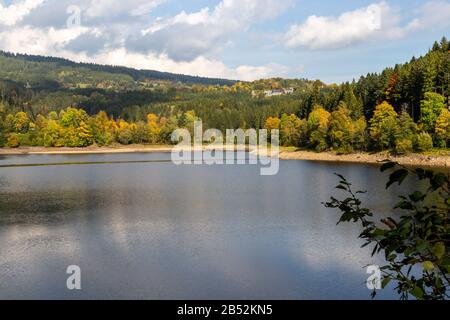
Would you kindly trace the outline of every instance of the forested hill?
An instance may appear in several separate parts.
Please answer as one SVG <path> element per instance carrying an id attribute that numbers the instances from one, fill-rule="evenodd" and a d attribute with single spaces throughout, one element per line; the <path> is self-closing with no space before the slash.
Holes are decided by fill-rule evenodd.
<path id="1" fill-rule="evenodd" d="M 408 62 L 388 67 L 378 73 L 371 73 L 352 81 L 339 84 L 326 84 L 318 80 L 273 78 L 247 82 L 202 78 L 149 71 L 141 71 L 130 68 L 77 63 L 65 59 L 0 53 L 0 119 L 9 113 L 26 112 L 33 120 L 38 114 L 45 115 L 52 111 L 58 112 L 70 106 L 80 108 L 92 115 L 104 110 L 109 116 L 132 121 L 145 120 L 147 114 L 151 113 L 164 117 L 178 116 L 191 110 L 204 121 L 206 127 L 223 128 L 251 127 L 260 128 L 268 117 L 280 117 L 284 114 L 293 114 L 300 118 L 306 118 L 319 105 L 329 113 L 344 105 L 350 110 L 353 120 L 363 117 L 368 121 L 373 116 L 376 106 L 385 101 L 391 105 L 397 113 L 406 112 L 417 122 L 421 122 L 423 101 L 427 93 L 438 94 L 447 106 L 450 101 L 450 43 L 445 37 L 430 46 L 430 50 L 421 57 L 414 57 Z"/>
<path id="2" fill-rule="evenodd" d="M 283 145 L 309 148 L 321 151 L 330 149 L 345 152 L 356 150 L 394 150 L 398 153 L 429 150 L 434 147 L 443 148 L 450 146 L 450 42 L 444 37 L 440 42 L 435 42 L 424 56 L 412 58 L 409 62 L 386 68 L 379 73 L 372 73 L 350 82 L 328 85 L 318 80 L 272 78 L 248 82 L 230 82 L 226 85 L 214 83 L 186 83 L 143 77 L 141 71 L 131 69 L 83 64 L 52 58 L 0 55 L 0 145 L 15 147 L 23 145 L 72 146 L 103 145 L 113 143 L 168 143 L 174 129 L 179 127 L 190 128 L 196 119 L 202 119 L 204 128 L 216 128 L 221 130 L 241 128 L 257 128 L 280 129 L 280 138 Z"/>
<path id="3" fill-rule="evenodd" d="M 231 85 L 237 81 L 223 79 L 202 77 L 149 70 L 141 70 L 120 66 L 114 66 L 86 63 L 78 63 L 62 58 L 12 53 L 0 51 L 0 66 L 4 66 L 5 63 L 10 64 L 10 74 L 11 80 L 23 80 L 23 77 L 13 72 L 16 66 L 16 73 L 22 72 L 23 63 L 36 63 L 28 66 L 31 72 L 27 74 L 32 80 L 43 80 L 43 79 L 56 81 L 59 79 L 50 73 L 55 70 L 62 72 L 68 68 L 75 70 L 79 69 L 82 72 L 88 70 L 92 72 L 98 72 L 99 77 L 103 76 L 108 79 L 107 74 L 124 75 L 131 77 L 134 81 L 153 80 L 159 80 L 184 83 L 189 84 L 218 85 Z M 4 78 L 4 73 L 2 73 L 0 78 Z M 37 72 L 35 75 L 33 71 Z"/>

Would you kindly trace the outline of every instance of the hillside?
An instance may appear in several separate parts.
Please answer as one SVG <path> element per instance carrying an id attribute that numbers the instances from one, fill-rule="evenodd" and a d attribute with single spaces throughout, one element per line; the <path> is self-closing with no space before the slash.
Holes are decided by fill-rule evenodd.
<path id="1" fill-rule="evenodd" d="M 188 84 L 219 85 L 232 85 L 236 81 L 221 79 L 209 78 L 149 70 L 139 70 L 125 67 L 73 62 L 69 60 L 60 58 L 21 54 L 17 54 L 0 51 L 0 79 L 6 79 L 19 82 L 28 82 L 35 85 L 41 85 L 45 82 L 50 82 L 66 87 L 73 87 L 80 83 L 89 86 L 97 86 L 102 83 L 107 82 L 114 82 L 120 85 L 133 86 L 135 82 L 142 82 L 154 80 L 177 82 Z"/>

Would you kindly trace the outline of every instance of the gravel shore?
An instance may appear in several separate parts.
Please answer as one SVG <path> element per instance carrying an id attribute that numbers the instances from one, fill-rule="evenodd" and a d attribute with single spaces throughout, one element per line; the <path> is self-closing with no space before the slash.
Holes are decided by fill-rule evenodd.
<path id="1" fill-rule="evenodd" d="M 320 161 L 343 162 L 357 163 L 374 164 L 378 164 L 388 159 L 399 163 L 399 164 L 411 166 L 435 167 L 444 168 L 450 168 L 450 154 L 444 155 L 413 154 L 402 156 L 396 156 L 392 155 L 387 152 L 373 153 L 362 153 L 342 154 L 338 154 L 330 152 L 324 152 L 320 153 L 309 151 L 280 151 L 280 159 L 287 160 L 303 160 Z"/>

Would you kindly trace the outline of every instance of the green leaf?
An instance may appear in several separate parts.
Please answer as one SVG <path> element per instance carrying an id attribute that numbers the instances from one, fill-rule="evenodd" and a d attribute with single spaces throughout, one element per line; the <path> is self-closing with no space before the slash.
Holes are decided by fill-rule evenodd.
<path id="1" fill-rule="evenodd" d="M 392 254 L 388 256 L 387 259 L 388 261 L 392 261 L 396 259 L 397 257 L 397 255 L 396 254 Z"/>
<path id="2" fill-rule="evenodd" d="M 431 180 L 430 178 L 430 183 L 433 189 L 436 190 L 444 185 L 444 184 L 446 180 L 446 176 L 442 173 L 437 173 Z"/>
<path id="3" fill-rule="evenodd" d="M 374 256 L 378 248 L 378 244 L 376 245 L 375 246 L 372 252 L 371 256 Z"/>
<path id="4" fill-rule="evenodd" d="M 386 162 L 381 166 L 380 171 L 383 172 L 387 170 L 396 166 L 398 164 L 395 162 L 389 161 L 387 162 Z"/>
<path id="5" fill-rule="evenodd" d="M 395 209 L 400 208 L 398 209 L 411 210 L 415 207 L 410 203 L 411 202 L 406 201 L 402 201 L 397 204 L 396 203 Z"/>
<path id="6" fill-rule="evenodd" d="M 422 264 L 423 269 L 426 271 L 430 271 L 434 269 L 434 264 L 430 261 L 424 261 Z"/>
<path id="7" fill-rule="evenodd" d="M 413 194 L 409 195 L 410 200 L 414 202 L 418 202 L 423 200 L 425 197 L 425 195 L 419 191 L 415 191 Z"/>
<path id="8" fill-rule="evenodd" d="M 382 280 L 382 287 L 383 289 L 390 283 L 391 279 L 392 278 L 386 277 Z"/>
<path id="9" fill-rule="evenodd" d="M 439 259 L 440 259 L 444 256 L 446 249 L 444 243 L 440 242 L 435 244 L 432 250 L 433 254 Z"/>
<path id="10" fill-rule="evenodd" d="M 427 249 L 429 244 L 428 241 L 421 239 L 417 241 L 416 248 L 417 250 L 422 252 L 426 250 Z"/>
<path id="11" fill-rule="evenodd" d="M 401 169 L 394 172 L 390 175 L 389 180 L 386 186 L 386 189 L 388 189 L 392 184 L 396 182 L 400 185 L 408 175 L 408 171 L 405 169 Z"/>
<path id="12" fill-rule="evenodd" d="M 423 295 L 424 295 L 423 291 L 420 287 L 416 286 L 411 290 L 411 294 L 418 299 L 423 299 Z"/>

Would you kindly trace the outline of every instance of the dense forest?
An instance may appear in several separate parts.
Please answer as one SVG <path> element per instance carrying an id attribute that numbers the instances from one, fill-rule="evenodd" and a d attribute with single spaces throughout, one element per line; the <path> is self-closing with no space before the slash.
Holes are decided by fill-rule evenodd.
<path id="1" fill-rule="evenodd" d="M 340 84 L 326 84 L 318 80 L 274 78 L 249 82 L 238 82 L 136 70 L 130 68 L 76 63 L 64 59 L 4 53 L 0 53 L 0 145 L 15 147 L 22 145 L 68 146 L 106 145 L 114 143 L 169 143 L 171 132 L 178 127 L 190 127 L 195 119 L 203 119 L 204 128 L 232 129 L 243 128 L 281 129 L 281 141 L 283 145 L 311 148 L 320 151 L 330 149 L 340 152 L 350 152 L 354 150 L 381 150 L 390 149 L 398 153 L 427 150 L 434 147 L 443 148 L 450 146 L 450 43 L 444 38 L 434 44 L 425 56 L 412 58 L 409 62 L 384 69 L 381 73 L 372 73 L 353 81 Z M 272 96 L 270 92 L 281 93 Z"/>
<path id="2" fill-rule="evenodd" d="M 33 74 L 43 77 L 37 80 L 38 82 L 42 79 L 52 75 L 47 71 L 57 69 L 58 71 L 71 70 L 76 73 L 86 71 L 91 72 L 93 76 L 92 78 L 105 76 L 107 77 L 115 74 L 119 75 L 131 77 L 134 81 L 138 81 L 144 79 L 161 80 L 186 83 L 195 83 L 207 85 L 231 85 L 236 82 L 231 80 L 212 78 L 194 76 L 149 70 L 140 70 L 119 66 L 113 66 L 88 63 L 79 63 L 61 58 L 22 54 L 12 53 L 0 51 L 0 56 L 4 58 L 14 58 L 12 69 L 17 71 L 20 68 L 30 68 Z M 32 62 L 42 63 L 40 64 L 33 64 Z M 20 61 L 25 62 L 20 65 Z M 42 67 L 46 67 L 44 70 Z"/>

